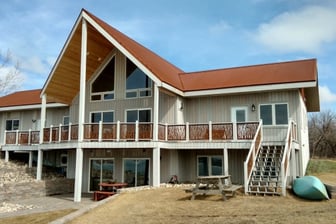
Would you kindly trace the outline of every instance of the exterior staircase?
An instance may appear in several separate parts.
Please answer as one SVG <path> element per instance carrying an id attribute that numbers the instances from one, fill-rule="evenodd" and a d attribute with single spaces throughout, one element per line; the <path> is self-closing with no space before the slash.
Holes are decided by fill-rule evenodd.
<path id="1" fill-rule="evenodd" d="M 282 193 L 281 168 L 281 162 L 283 157 L 284 151 L 285 146 L 281 145 L 275 146 L 276 145 L 269 146 L 263 145 L 260 149 L 258 154 L 256 157 L 255 165 L 252 171 L 251 177 L 248 186 L 248 193 L 258 195 L 281 195 Z"/>

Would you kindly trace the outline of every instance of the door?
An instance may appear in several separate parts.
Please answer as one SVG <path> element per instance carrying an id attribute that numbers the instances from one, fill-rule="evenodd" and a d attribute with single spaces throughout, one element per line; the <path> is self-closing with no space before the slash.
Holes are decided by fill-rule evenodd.
<path id="1" fill-rule="evenodd" d="M 128 186 L 131 187 L 142 186 L 149 185 L 149 159 L 125 159 L 124 162 L 124 182 L 128 183 Z"/>
<path id="2" fill-rule="evenodd" d="M 90 159 L 90 170 L 89 191 L 94 191 L 99 190 L 99 183 L 111 181 L 113 180 L 114 170 L 114 160 L 112 159 Z"/>
<path id="3" fill-rule="evenodd" d="M 245 130 L 244 129 L 244 125 L 237 125 L 237 123 L 247 122 L 247 107 L 235 107 L 231 109 L 231 120 L 233 123 L 233 138 L 237 140 L 238 139 L 239 139 L 242 134 Z"/>

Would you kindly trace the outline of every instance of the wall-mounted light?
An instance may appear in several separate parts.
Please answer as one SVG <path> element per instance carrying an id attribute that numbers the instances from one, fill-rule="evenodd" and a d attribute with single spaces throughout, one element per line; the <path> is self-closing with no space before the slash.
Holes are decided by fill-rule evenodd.
<path id="1" fill-rule="evenodd" d="M 181 102 L 180 105 L 180 110 L 183 110 L 184 104 L 183 106 L 183 102 Z"/>
<path id="2" fill-rule="evenodd" d="M 253 104 L 252 103 L 251 110 L 253 113 L 256 109 L 255 105 Z"/>

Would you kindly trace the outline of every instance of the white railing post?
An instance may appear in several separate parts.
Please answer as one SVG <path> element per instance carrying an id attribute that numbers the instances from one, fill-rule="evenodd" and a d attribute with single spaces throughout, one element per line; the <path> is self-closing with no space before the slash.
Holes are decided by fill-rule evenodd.
<path id="1" fill-rule="evenodd" d="M 120 122 L 118 119 L 117 123 L 117 127 L 116 140 L 117 141 L 119 142 L 120 140 Z"/>
<path id="2" fill-rule="evenodd" d="M 16 145 L 18 145 L 19 141 L 19 130 L 16 130 Z"/>
<path id="3" fill-rule="evenodd" d="M 31 131 L 33 130 L 29 129 L 28 132 L 28 145 L 31 145 Z"/>
<path id="4" fill-rule="evenodd" d="M 186 122 L 186 141 L 189 141 L 190 138 L 189 133 L 190 133 L 189 130 L 189 122 Z"/>
<path id="5" fill-rule="evenodd" d="M 5 130 L 4 135 L 4 140 L 3 144 L 6 145 L 7 131 L 8 130 Z"/>
<path id="6" fill-rule="evenodd" d="M 68 125 L 68 141 L 72 140 L 71 139 L 71 128 L 72 124 L 71 121 Z"/>
<path id="7" fill-rule="evenodd" d="M 238 122 L 233 122 L 233 127 L 232 125 L 233 129 L 232 132 L 233 130 L 233 140 L 237 140 L 238 138 L 237 123 Z"/>
<path id="8" fill-rule="evenodd" d="M 101 142 L 102 140 L 102 133 L 103 127 L 103 123 L 100 119 L 99 123 L 98 136 L 98 141 Z"/>
<path id="9" fill-rule="evenodd" d="M 53 129 L 53 125 L 51 125 L 50 128 L 49 142 L 50 144 L 52 141 L 52 135 Z"/>
<path id="10" fill-rule="evenodd" d="M 139 141 L 139 124 L 138 120 L 136 120 L 135 125 L 135 141 Z"/>
<path id="11" fill-rule="evenodd" d="M 165 141 L 168 141 L 168 125 L 169 124 L 165 123 Z"/>
<path id="12" fill-rule="evenodd" d="M 212 121 L 209 121 L 209 140 L 211 143 L 212 139 Z"/>
<path id="13" fill-rule="evenodd" d="M 58 131 L 59 135 L 58 138 L 58 142 L 61 142 L 62 138 L 61 140 L 62 132 L 62 125 L 60 122 L 59 127 L 59 133 Z"/>

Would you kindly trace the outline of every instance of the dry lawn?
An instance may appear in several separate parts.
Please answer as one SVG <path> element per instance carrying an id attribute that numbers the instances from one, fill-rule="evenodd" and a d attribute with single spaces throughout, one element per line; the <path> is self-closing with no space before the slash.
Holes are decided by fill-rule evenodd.
<path id="1" fill-rule="evenodd" d="M 138 223 L 170 223 L 229 223 L 284 223 L 288 224 L 293 223 L 336 223 L 336 200 L 322 201 L 309 201 L 300 199 L 289 193 L 287 197 L 271 196 L 246 196 L 240 193 L 237 196 L 226 201 L 222 201 L 221 196 L 196 196 L 195 201 L 190 200 L 191 193 L 187 193 L 181 188 L 162 188 L 156 189 L 124 193 L 119 195 L 105 204 L 75 219 L 70 223 L 74 224 L 95 223 L 95 224 L 104 223 L 125 223 L 129 224 Z"/>

